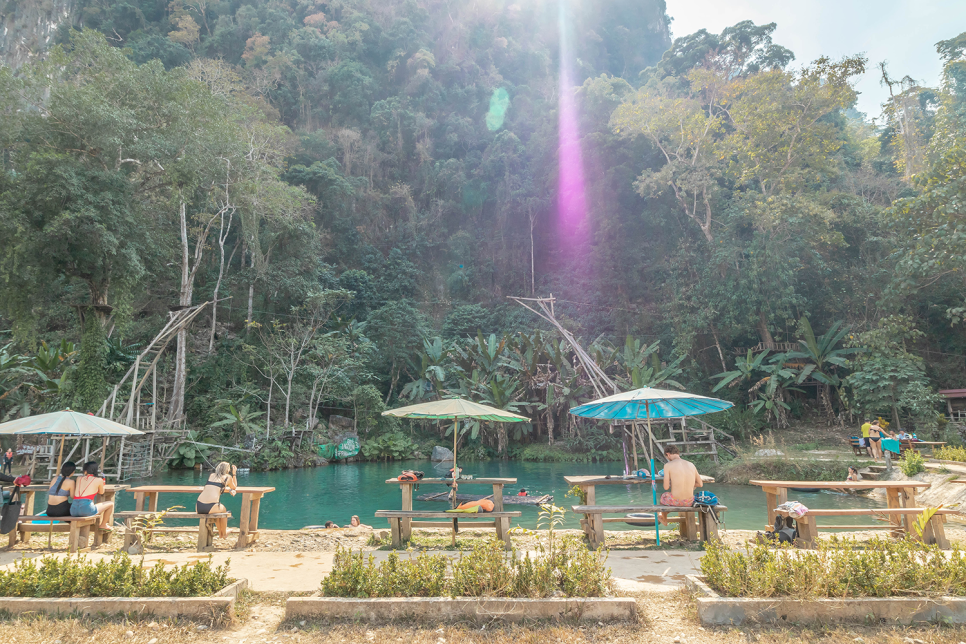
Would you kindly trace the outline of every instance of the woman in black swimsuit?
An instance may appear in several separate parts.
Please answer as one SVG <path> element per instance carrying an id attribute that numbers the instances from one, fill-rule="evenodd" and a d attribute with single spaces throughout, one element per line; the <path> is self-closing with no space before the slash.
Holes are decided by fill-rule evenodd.
<path id="1" fill-rule="evenodd" d="M 227 511 L 224 505 L 220 503 L 220 495 L 227 488 L 234 497 L 237 486 L 236 477 L 237 467 L 221 461 L 210 476 L 196 503 L 196 513 L 201 514 L 222 513 Z M 227 519 L 217 519 L 216 524 L 221 538 L 226 538 L 228 533 Z"/>

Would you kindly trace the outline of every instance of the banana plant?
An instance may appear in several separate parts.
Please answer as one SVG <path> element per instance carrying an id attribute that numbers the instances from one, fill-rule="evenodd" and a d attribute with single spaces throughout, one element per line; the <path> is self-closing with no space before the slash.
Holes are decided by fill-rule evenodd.
<path id="1" fill-rule="evenodd" d="M 748 382 L 757 379 L 756 372 L 762 369 L 762 365 L 766 357 L 770 353 L 767 349 L 761 353 L 755 354 L 749 349 L 746 356 L 736 358 L 734 370 L 721 373 L 712 377 L 721 379 L 712 391 L 716 392 L 726 386 L 735 387 L 741 383 Z"/>
<path id="2" fill-rule="evenodd" d="M 419 400 L 431 397 L 438 399 L 447 375 L 445 367 L 450 358 L 450 347 L 444 345 L 441 338 L 437 337 L 431 341 L 423 340 L 424 349 L 419 355 L 420 363 L 418 368 L 414 367 L 420 377 L 404 386 L 400 395 L 411 400 Z"/>
<path id="3" fill-rule="evenodd" d="M 859 352 L 857 348 L 836 348 L 848 334 L 848 328 L 843 321 L 836 321 L 826 333 L 820 336 L 815 335 L 808 319 L 803 316 L 799 322 L 804 338 L 798 341 L 803 350 L 786 353 L 788 359 L 805 359 L 811 362 L 803 367 L 799 382 L 803 382 L 809 376 L 820 383 L 819 396 L 823 398 L 823 408 L 831 409 L 831 399 L 828 388 L 838 389 L 841 385 L 841 378 L 835 369 L 848 367 L 847 356 Z"/>
<path id="4" fill-rule="evenodd" d="M 234 403 L 228 402 L 226 410 L 218 412 L 222 419 L 216 422 L 211 424 L 211 428 L 219 427 L 232 426 L 232 440 L 237 442 L 240 437 L 257 434 L 262 428 L 255 420 L 266 413 L 263 411 L 252 411 L 249 404 L 239 405 L 237 408 Z M 228 401 L 218 401 L 223 404 Z"/>

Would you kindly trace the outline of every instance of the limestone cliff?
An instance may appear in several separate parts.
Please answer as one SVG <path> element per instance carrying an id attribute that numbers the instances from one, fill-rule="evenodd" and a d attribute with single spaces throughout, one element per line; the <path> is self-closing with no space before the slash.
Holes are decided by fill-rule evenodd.
<path id="1" fill-rule="evenodd" d="M 52 43 L 61 24 L 77 24 L 73 11 L 76 0 L 0 0 L 0 63 L 16 69 L 32 57 L 46 50 Z"/>

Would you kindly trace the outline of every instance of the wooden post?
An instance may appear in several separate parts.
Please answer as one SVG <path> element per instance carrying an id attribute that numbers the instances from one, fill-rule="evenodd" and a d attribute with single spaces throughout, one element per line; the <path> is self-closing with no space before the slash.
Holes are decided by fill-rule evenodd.
<path id="1" fill-rule="evenodd" d="M 108 446 L 109 440 L 109 436 L 105 436 L 103 440 L 103 447 L 102 445 L 100 464 L 99 470 L 103 473 L 106 457 L 106 451 Z"/>
<path id="2" fill-rule="evenodd" d="M 58 461 L 55 473 L 55 476 L 59 474 L 62 465 L 64 445 L 66 436 L 62 435 L 60 447 L 59 452 Z"/>
<path id="3" fill-rule="evenodd" d="M 633 457 L 634 467 L 635 473 L 639 468 L 638 460 L 637 443 L 637 434 L 638 434 L 636 422 L 632 422 L 631 427 L 632 444 L 633 452 Z"/>

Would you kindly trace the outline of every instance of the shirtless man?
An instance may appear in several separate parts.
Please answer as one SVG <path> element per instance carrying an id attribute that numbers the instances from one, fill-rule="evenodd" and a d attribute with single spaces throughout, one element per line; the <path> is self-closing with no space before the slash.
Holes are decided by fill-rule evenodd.
<path id="1" fill-rule="evenodd" d="M 691 462 L 681 459 L 678 448 L 672 444 L 663 449 L 668 461 L 664 467 L 664 474 L 663 485 L 665 490 L 660 499 L 660 504 L 666 506 L 689 507 L 694 504 L 694 488 L 703 486 L 703 482 L 696 468 Z M 659 513 L 658 517 L 661 524 L 668 525 L 667 513 Z"/>

